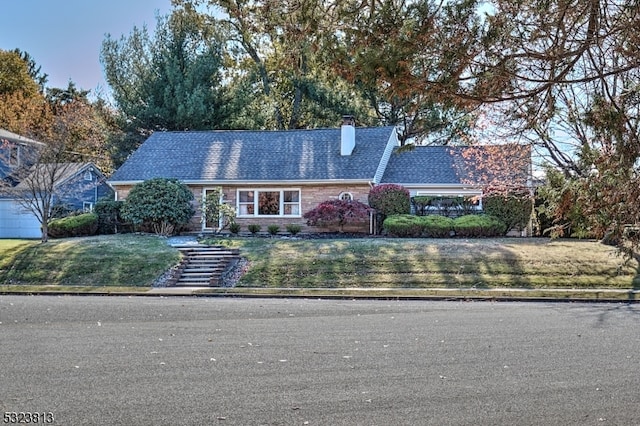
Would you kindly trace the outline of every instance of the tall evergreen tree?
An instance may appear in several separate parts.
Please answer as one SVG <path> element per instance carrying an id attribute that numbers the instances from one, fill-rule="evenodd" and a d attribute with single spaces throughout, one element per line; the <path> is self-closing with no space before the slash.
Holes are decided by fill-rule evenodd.
<path id="1" fill-rule="evenodd" d="M 112 89 L 115 102 L 125 116 L 131 130 L 145 131 L 226 128 L 231 113 L 228 108 L 228 95 L 222 83 L 223 43 L 216 29 L 200 25 L 198 15 L 190 8 L 178 8 L 168 17 L 159 17 L 154 37 L 150 36 L 145 28 L 134 28 L 130 35 L 115 40 L 109 35 L 103 43 L 101 57 L 107 80 Z"/>

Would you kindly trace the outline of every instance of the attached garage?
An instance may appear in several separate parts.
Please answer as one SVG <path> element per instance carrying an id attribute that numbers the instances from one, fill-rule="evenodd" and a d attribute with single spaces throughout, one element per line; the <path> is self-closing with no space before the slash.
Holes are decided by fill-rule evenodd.
<path id="1" fill-rule="evenodd" d="M 41 238 L 40 224 L 34 215 L 28 212 L 23 211 L 16 205 L 14 201 L 6 199 L 0 199 L 0 238 Z"/>

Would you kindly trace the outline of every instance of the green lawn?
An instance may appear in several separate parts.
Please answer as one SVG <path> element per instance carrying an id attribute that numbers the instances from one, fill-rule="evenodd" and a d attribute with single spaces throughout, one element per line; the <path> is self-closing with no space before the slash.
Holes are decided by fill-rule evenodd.
<path id="1" fill-rule="evenodd" d="M 28 240 L 0 240 L 0 286 L 10 286 L 14 289 L 23 286 L 36 286 L 42 290 L 46 286 L 69 287 L 83 286 L 90 288 L 99 288 L 108 287 L 112 290 L 135 287 L 148 287 L 166 270 L 177 263 L 180 256 L 178 251 L 166 244 L 166 240 L 155 236 L 128 234 L 130 235 L 103 236 L 54 240 L 44 244 Z"/>
<path id="2" fill-rule="evenodd" d="M 289 240 L 265 238 L 237 238 L 211 241 L 240 248 L 250 262 L 250 267 L 238 284 L 239 287 L 359 288 L 451 288 L 464 287 L 487 288 L 501 287 L 520 288 L 601 288 L 640 289 L 637 262 L 625 263 L 616 253 L 617 249 L 592 241 L 504 238 L 500 239 L 392 239 L 380 238 L 341 240 Z"/>
<path id="3" fill-rule="evenodd" d="M 464 288 L 481 290 L 495 288 L 553 289 L 560 288 L 583 289 L 600 288 L 640 290 L 638 264 L 634 261 L 625 264 L 614 248 L 591 241 L 505 238 L 501 239 L 398 239 L 376 238 L 344 239 L 291 239 L 250 237 L 212 239 L 209 243 L 237 247 L 248 261 L 247 270 L 237 284 L 237 289 L 260 288 L 266 293 L 280 288 L 316 289 L 407 289 Z M 87 292 L 96 291 L 118 292 L 148 288 L 158 277 L 178 262 L 180 254 L 160 237 L 130 234 L 53 240 L 45 244 L 27 240 L 0 240 L 0 291 L 41 291 L 46 290 Z"/>

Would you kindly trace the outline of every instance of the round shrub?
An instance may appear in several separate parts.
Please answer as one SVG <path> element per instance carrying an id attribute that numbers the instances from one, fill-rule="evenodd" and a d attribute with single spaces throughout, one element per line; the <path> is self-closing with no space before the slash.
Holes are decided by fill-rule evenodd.
<path id="1" fill-rule="evenodd" d="M 368 197 L 368 205 L 386 217 L 394 215 L 398 215 L 409 214 L 411 206 L 410 201 L 410 194 L 408 190 L 401 185 L 391 184 L 384 184 L 373 187 L 370 191 Z"/>
<path id="2" fill-rule="evenodd" d="M 454 220 L 451 218 L 439 215 L 429 215 L 420 217 L 423 229 L 423 234 L 428 237 L 438 238 L 451 237 L 454 226 Z"/>
<path id="3" fill-rule="evenodd" d="M 192 191 L 185 185 L 176 179 L 155 178 L 143 182 L 134 186 L 125 200 L 121 210 L 122 217 L 135 225 L 149 226 L 157 235 L 171 235 L 182 226 L 188 223 L 195 213 L 192 204 L 194 197 Z"/>
<path id="4" fill-rule="evenodd" d="M 297 235 L 301 230 L 301 226 L 298 224 L 290 224 L 286 226 L 286 230 L 292 235 Z"/>
<path id="5" fill-rule="evenodd" d="M 425 216 L 403 215 L 393 215 L 384 220 L 383 228 L 389 235 L 399 237 L 424 237 L 441 238 L 451 236 L 453 228 L 453 219 L 447 217 L 436 215 Z"/>
<path id="6" fill-rule="evenodd" d="M 269 234 L 272 235 L 277 235 L 280 229 L 278 225 L 268 225 L 267 229 Z"/>
<path id="7" fill-rule="evenodd" d="M 98 228 L 98 216 L 94 213 L 85 213 L 74 216 L 68 216 L 64 218 L 51 220 L 48 225 L 48 233 L 51 238 L 59 238 L 83 236 L 89 236 L 95 234 Z"/>
<path id="8" fill-rule="evenodd" d="M 397 237 L 421 237 L 423 230 L 421 223 L 421 217 L 405 214 L 407 215 L 393 215 L 386 218 L 383 223 L 383 228 L 389 235 Z"/>
<path id="9" fill-rule="evenodd" d="M 495 217 L 487 215 L 464 215 L 453 220 L 456 236 L 463 237 L 489 237 L 503 235 L 506 231 L 506 225 L 499 219 Z"/>

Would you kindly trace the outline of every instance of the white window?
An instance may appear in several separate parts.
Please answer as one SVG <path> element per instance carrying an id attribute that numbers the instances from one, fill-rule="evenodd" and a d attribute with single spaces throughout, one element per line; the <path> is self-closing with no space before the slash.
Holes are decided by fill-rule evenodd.
<path id="1" fill-rule="evenodd" d="M 87 213 L 88 212 L 92 212 L 93 210 L 93 203 L 91 202 L 83 202 L 83 212 Z"/>
<path id="2" fill-rule="evenodd" d="M 238 190 L 238 216 L 300 216 L 301 207 L 300 206 L 300 190 L 296 189 L 288 190 L 281 190 L 264 189 L 260 190 Z"/>
<path id="3" fill-rule="evenodd" d="M 421 210 L 423 214 L 427 211 L 442 211 L 446 212 L 454 210 L 461 212 L 469 212 L 478 210 L 482 210 L 482 205 L 481 192 L 468 191 L 436 193 L 424 192 L 418 191 L 415 197 L 411 198 L 416 209 Z"/>
<path id="4" fill-rule="evenodd" d="M 84 174 L 84 180 L 87 181 L 92 181 L 93 179 L 93 174 L 90 170 L 86 170 Z"/>
<path id="5" fill-rule="evenodd" d="M 345 201 L 353 201 L 353 196 L 351 193 L 347 192 L 343 192 L 339 194 L 339 199 Z"/>

